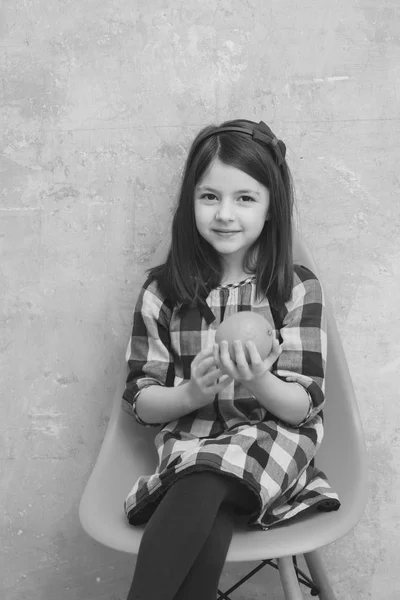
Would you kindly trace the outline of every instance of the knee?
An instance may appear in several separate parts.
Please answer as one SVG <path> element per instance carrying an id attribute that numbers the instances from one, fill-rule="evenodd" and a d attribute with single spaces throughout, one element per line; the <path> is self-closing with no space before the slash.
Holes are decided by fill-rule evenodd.
<path id="1" fill-rule="evenodd" d="M 227 479 L 219 474 L 212 471 L 196 471 L 185 474 L 173 483 L 169 491 L 170 496 L 172 494 L 181 499 L 187 496 L 199 500 L 203 497 L 209 497 L 213 496 L 220 497 L 222 501 L 228 494 L 228 484 Z"/>

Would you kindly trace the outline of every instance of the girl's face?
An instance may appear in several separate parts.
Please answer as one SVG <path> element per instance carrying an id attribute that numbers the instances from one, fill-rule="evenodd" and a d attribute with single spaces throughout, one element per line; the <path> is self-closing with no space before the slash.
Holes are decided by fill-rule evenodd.
<path id="1" fill-rule="evenodd" d="M 226 165 L 216 159 L 209 171 L 198 184 L 195 189 L 194 205 L 196 225 L 200 235 L 213 246 L 220 255 L 225 266 L 226 273 L 240 272 L 243 265 L 243 259 L 247 250 L 258 238 L 264 226 L 265 221 L 269 219 L 269 189 L 244 172 L 234 167 Z M 230 233 L 220 233 L 221 230 Z"/>

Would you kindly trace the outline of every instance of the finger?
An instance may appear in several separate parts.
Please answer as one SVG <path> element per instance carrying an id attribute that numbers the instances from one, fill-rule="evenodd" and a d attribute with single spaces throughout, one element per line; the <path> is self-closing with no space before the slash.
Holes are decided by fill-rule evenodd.
<path id="1" fill-rule="evenodd" d="M 242 341 L 236 340 L 234 341 L 235 359 L 235 360 L 237 367 L 243 370 L 248 368 L 248 362 L 245 355 Z"/>
<path id="2" fill-rule="evenodd" d="M 246 343 L 250 356 L 251 366 L 256 366 L 262 363 L 263 362 L 260 355 L 256 345 L 253 341 L 249 341 Z"/>
<path id="3" fill-rule="evenodd" d="M 213 355 L 214 345 L 209 345 L 211 346 L 208 346 L 202 350 L 201 350 L 197 356 L 201 361 L 202 359 L 210 356 Z"/>
<path id="4" fill-rule="evenodd" d="M 215 383 L 222 374 L 222 373 L 221 369 L 217 368 L 215 368 L 204 375 L 203 380 L 207 385 L 209 385 Z"/>
<path id="5" fill-rule="evenodd" d="M 197 371 L 199 376 L 203 376 L 207 374 L 210 370 L 210 369 L 215 363 L 214 358 L 212 355 L 211 357 L 205 358 L 198 367 Z"/>
<path id="6" fill-rule="evenodd" d="M 276 359 L 278 357 L 281 352 L 281 347 L 277 338 L 274 338 L 272 342 L 271 349 L 269 354 L 267 358 L 270 359 L 274 358 Z"/>
<path id="7" fill-rule="evenodd" d="M 282 352 L 282 347 L 281 347 L 278 342 L 275 348 L 274 346 L 270 354 L 267 359 L 272 367 L 277 361 Z"/>
<path id="8" fill-rule="evenodd" d="M 222 373 L 220 369 L 218 369 L 217 378 L 217 379 L 214 383 L 215 392 L 216 394 L 223 389 L 224 389 L 234 381 L 233 377 L 229 375 L 223 374 Z"/>
<path id="9" fill-rule="evenodd" d="M 233 362 L 229 352 L 229 347 L 228 342 L 224 340 L 224 341 L 221 342 L 220 347 L 220 360 L 223 367 L 226 367 L 230 368 L 233 366 Z"/>
<path id="10" fill-rule="evenodd" d="M 214 361 L 217 366 L 220 366 L 219 347 L 220 346 L 216 343 L 215 342 L 213 349 L 213 351 Z"/>
<path id="11" fill-rule="evenodd" d="M 282 347 L 279 343 L 279 341 L 280 340 L 276 339 L 273 341 L 272 350 L 276 356 L 277 358 L 282 352 Z"/>
<path id="12" fill-rule="evenodd" d="M 234 378 L 230 376 L 227 375 L 220 379 L 217 388 L 220 392 L 223 388 L 224 389 L 234 381 Z"/>
<path id="13" fill-rule="evenodd" d="M 220 366 L 223 371 L 228 374 L 232 377 L 237 377 L 239 374 L 236 368 L 236 364 L 233 361 L 230 355 L 229 350 L 228 342 L 224 340 L 220 345 Z"/>
<path id="14" fill-rule="evenodd" d="M 197 363 L 192 362 L 191 368 L 191 372 L 195 377 L 200 378 L 204 377 L 204 375 L 208 373 L 210 369 L 214 362 L 214 358 L 207 358 L 202 360 L 202 362 L 195 364 Z"/>
<path id="15" fill-rule="evenodd" d="M 195 367 L 199 366 L 205 357 L 206 358 L 209 354 L 209 348 L 206 348 L 202 350 L 193 358 L 191 365 L 193 369 Z"/>

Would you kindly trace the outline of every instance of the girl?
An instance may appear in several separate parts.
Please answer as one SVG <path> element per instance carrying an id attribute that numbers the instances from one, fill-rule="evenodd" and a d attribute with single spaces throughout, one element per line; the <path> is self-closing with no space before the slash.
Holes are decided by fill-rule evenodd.
<path id="1" fill-rule="evenodd" d="M 327 344 L 323 294 L 318 279 L 308 268 L 292 263 L 292 221 L 293 193 L 291 175 L 285 159 L 286 147 L 264 122 L 237 120 L 202 129 L 193 142 L 185 166 L 179 199 L 172 226 L 172 243 L 165 263 L 153 268 L 142 288 L 135 309 L 129 359 L 129 372 L 123 397 L 124 407 L 145 427 L 162 427 L 154 439 L 160 461 L 154 475 L 139 477 L 125 502 L 125 512 L 131 525 L 146 523 L 128 600 L 214 600 L 235 524 L 242 518 L 249 528 L 262 529 L 284 523 L 307 510 L 337 510 L 341 504 L 322 471 L 314 466 L 314 458 L 323 438 L 324 373 Z M 248 344 L 251 361 L 247 360 L 241 342 L 235 344 L 234 362 L 227 351 L 227 342 L 214 343 L 216 329 L 224 318 L 244 309 L 260 312 L 274 327 L 276 336 L 269 356 L 263 362 L 253 342 Z"/>

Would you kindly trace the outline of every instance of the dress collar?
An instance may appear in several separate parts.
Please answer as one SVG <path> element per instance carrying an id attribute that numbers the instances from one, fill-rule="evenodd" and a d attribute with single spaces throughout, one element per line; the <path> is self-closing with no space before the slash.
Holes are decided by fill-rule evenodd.
<path id="1" fill-rule="evenodd" d="M 211 309 L 205 300 L 200 300 L 195 306 L 193 303 L 185 302 L 183 303 L 181 302 L 176 305 L 178 312 L 183 312 L 187 309 L 197 307 L 201 315 L 205 320 L 208 326 L 209 325 L 216 320 L 216 317 Z M 249 276 L 245 279 L 239 282 L 217 286 L 215 290 L 234 288 L 249 282 L 255 278 L 255 274 Z"/>

